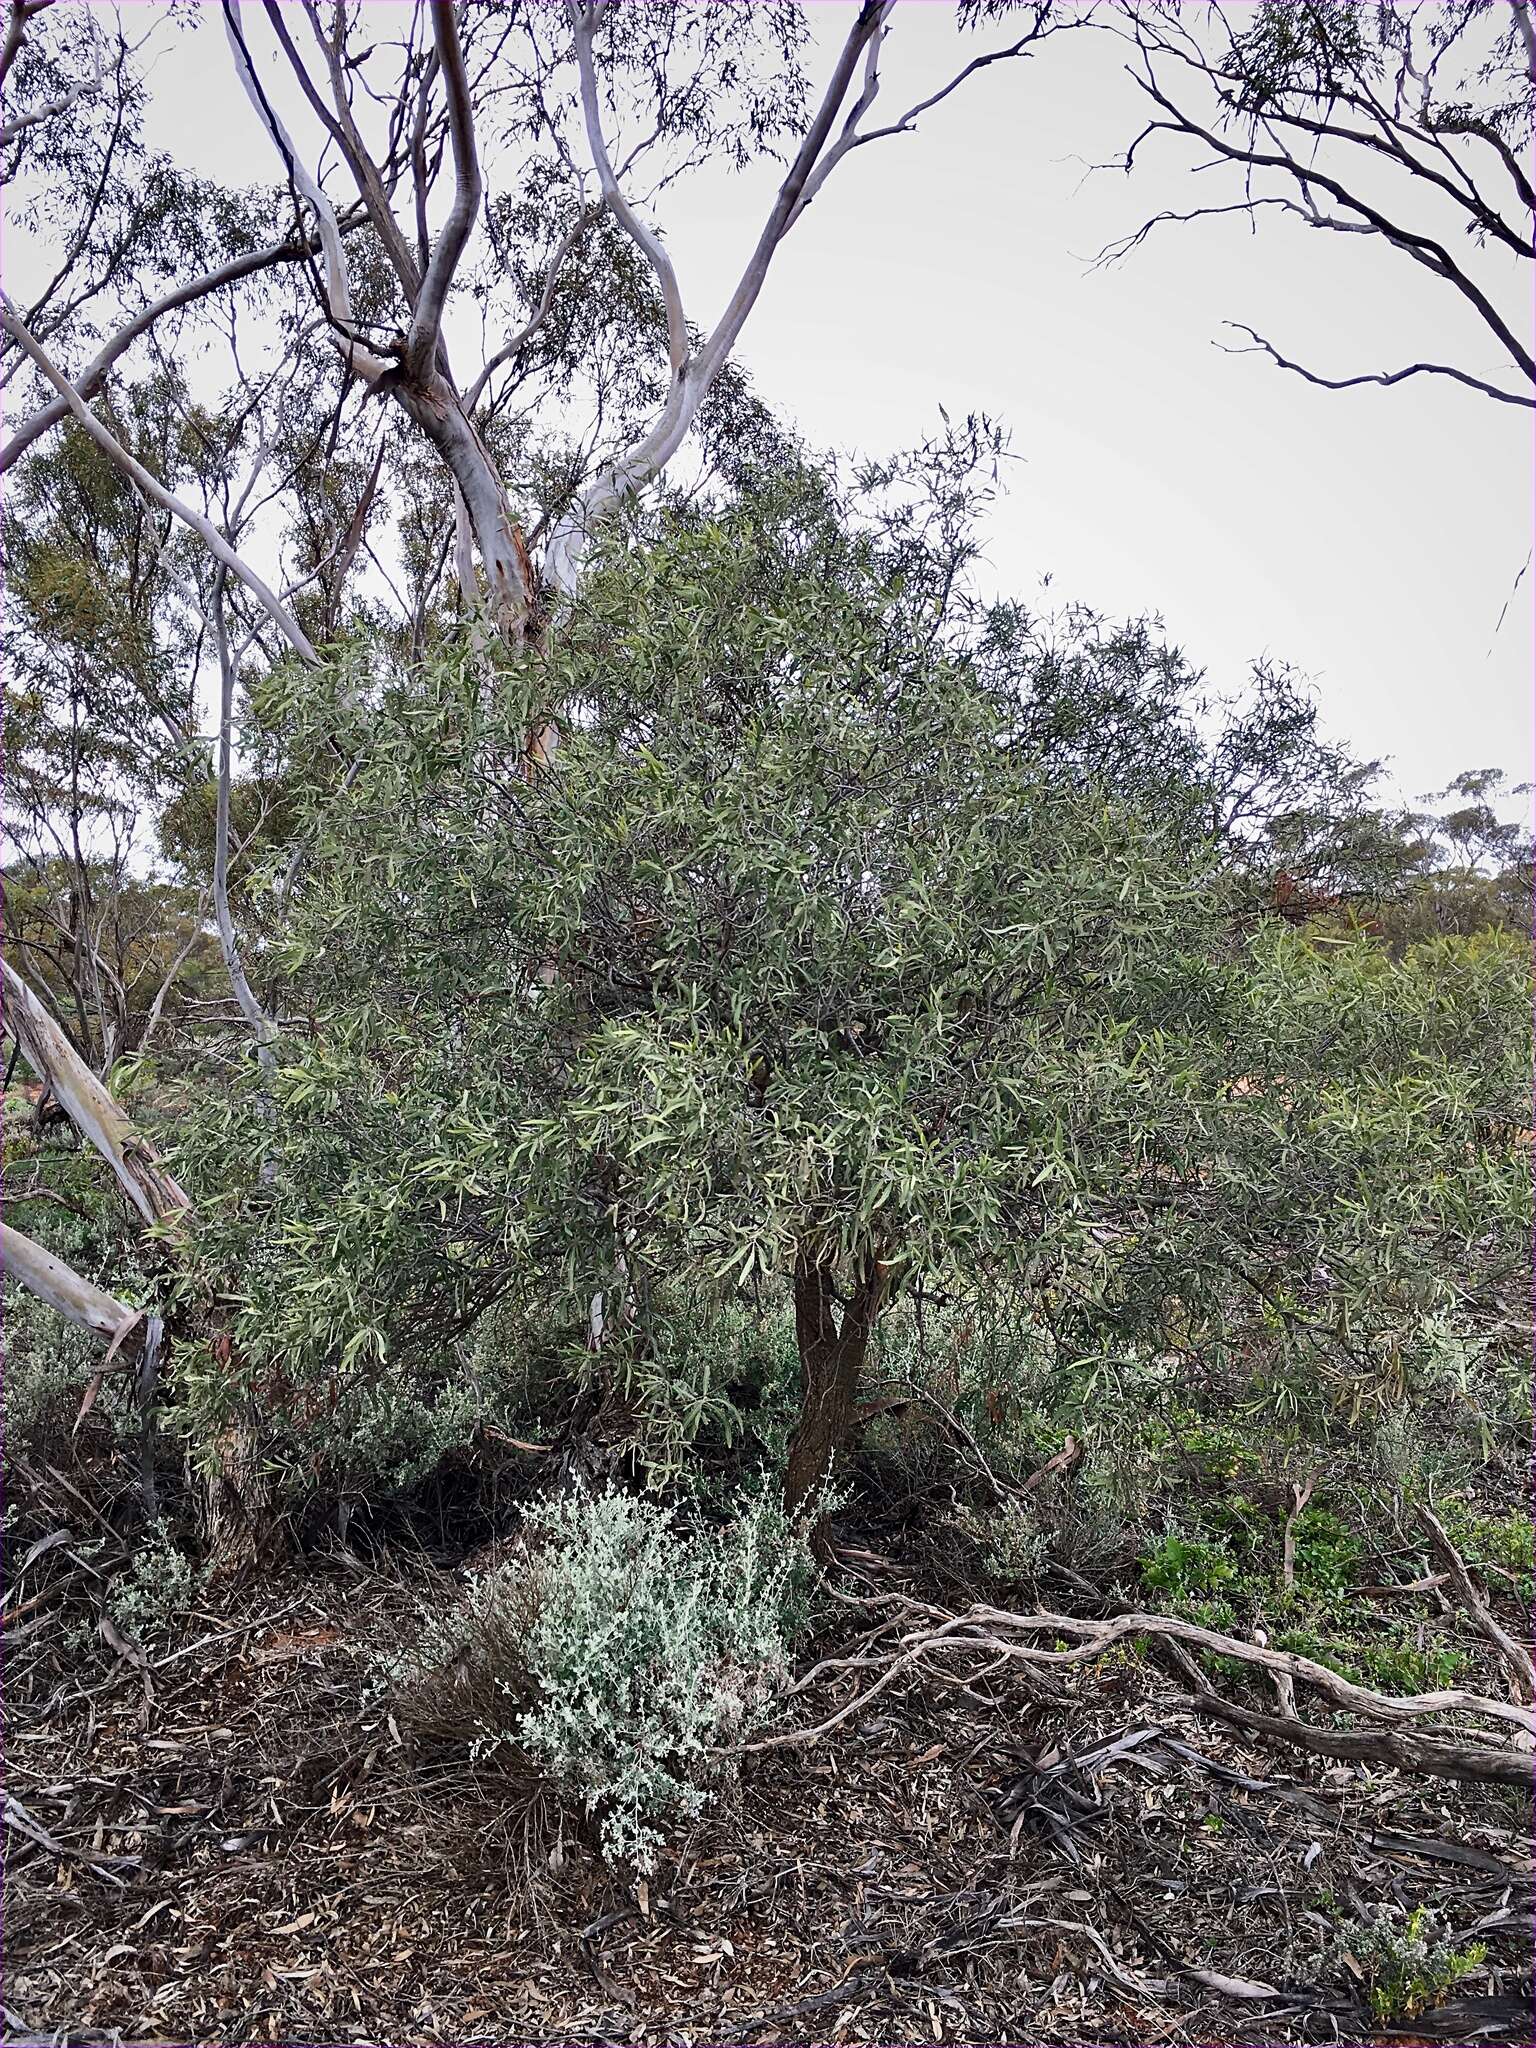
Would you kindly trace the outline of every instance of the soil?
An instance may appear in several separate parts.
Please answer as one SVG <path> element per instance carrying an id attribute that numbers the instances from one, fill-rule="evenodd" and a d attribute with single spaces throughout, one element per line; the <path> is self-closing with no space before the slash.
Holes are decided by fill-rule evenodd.
<path id="1" fill-rule="evenodd" d="M 89 1510 L 60 1492 L 51 1502 L 61 1536 L 20 1570 L 7 1615 L 6 2038 L 66 2042 L 1150 2043 L 1531 2040 L 1529 1803 L 1510 1791 L 1451 1785 L 1269 1748 L 1190 1710 L 1176 1675 L 1127 1650 L 1075 1671 L 1054 1705 L 1004 1674 L 968 1688 L 914 1673 L 821 1743 L 751 1758 L 738 1791 L 679 1840 L 645 1883 L 603 1869 L 582 1822 L 543 1791 L 417 1744 L 367 1692 L 370 1648 L 396 1641 L 456 1573 L 399 1557 L 318 1559 L 209 1599 L 162 1637 L 104 1639 Z M 1363 1974 L 1338 1958 L 1334 1936 L 1384 1903 L 1431 1906 L 1457 1942 L 1484 1941 L 1488 1960 L 1439 2006 L 1391 2028 L 1372 2018 Z M 813 1725 L 849 1696 L 847 1673 L 793 1702 L 797 1723 Z"/>

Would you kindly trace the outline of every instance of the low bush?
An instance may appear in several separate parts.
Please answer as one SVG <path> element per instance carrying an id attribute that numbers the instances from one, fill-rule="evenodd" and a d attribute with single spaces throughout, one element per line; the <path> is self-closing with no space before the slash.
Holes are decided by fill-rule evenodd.
<path id="1" fill-rule="evenodd" d="M 172 1629 L 195 1601 L 203 1574 L 174 1543 L 162 1524 L 156 1524 L 147 1532 L 129 1567 L 112 1579 L 106 1594 L 106 1610 L 117 1627 L 136 1640 L 161 1635 Z"/>
<path id="2" fill-rule="evenodd" d="M 689 1527 L 676 1510 L 611 1490 L 600 1494 L 577 1493 L 528 1511 L 517 1551 L 483 1575 L 448 1613 L 428 1621 L 418 1646 L 391 1674 L 398 1712 L 424 1734 L 466 1741 L 473 1755 L 535 1769 L 592 1816 L 606 1858 L 647 1871 L 673 1824 L 693 1818 L 736 1774 L 739 1744 L 761 1725 L 788 1676 L 791 1647 L 803 1620 L 811 1569 L 803 1536 L 762 1493 L 743 1497 L 726 1527 Z"/>
<path id="3" fill-rule="evenodd" d="M 1486 1946 L 1478 1941 L 1458 1949 L 1447 1937 L 1445 1928 L 1426 1906 L 1409 1911 L 1389 1906 L 1380 1908 L 1371 1921 L 1339 1931 L 1330 1950 L 1331 1960 L 1353 1966 L 1364 1981 L 1373 2015 L 1382 2023 L 1401 2023 L 1438 2004 L 1462 1980 L 1478 1971 L 1487 1957 Z"/>

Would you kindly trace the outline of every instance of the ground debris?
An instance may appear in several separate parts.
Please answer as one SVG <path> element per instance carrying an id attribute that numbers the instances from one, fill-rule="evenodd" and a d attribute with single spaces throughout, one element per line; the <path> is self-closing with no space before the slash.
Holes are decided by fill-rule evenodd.
<path id="1" fill-rule="evenodd" d="M 155 1694 L 146 1710 L 142 1670 L 106 1649 L 79 1650 L 87 1594 L 68 1586 L 8 1674 L 7 2040 L 599 2042 L 1164 2042 L 1527 2039 L 1530 1876 L 1523 1802 L 1506 1789 L 1431 1786 L 1393 1771 L 1283 1754 L 1180 1708 L 1178 1687 L 1148 1661 L 1073 1672 L 1054 1701 L 998 1678 L 987 1695 L 903 1681 L 823 1746 L 754 1757 L 734 1803 L 705 1817 L 642 1887 L 603 1869 L 571 1814 L 458 1758 L 414 1752 L 363 1691 L 359 1643 L 397 1636 L 409 1601 L 400 1583 L 339 1568 L 268 1584 L 187 1626 L 192 1656 L 154 1645 Z M 1332 1930 L 1378 1904 L 1429 1905 L 1462 1937 L 1488 1943 L 1488 1971 L 1394 2037 L 1372 2022 L 1355 1985 L 1322 1972 Z M 70 1567 L 61 1544 L 29 1561 L 31 1592 Z"/>

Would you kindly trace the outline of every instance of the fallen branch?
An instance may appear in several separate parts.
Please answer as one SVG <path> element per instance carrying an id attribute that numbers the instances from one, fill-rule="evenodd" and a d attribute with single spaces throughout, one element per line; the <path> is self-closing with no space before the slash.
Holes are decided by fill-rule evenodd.
<path id="1" fill-rule="evenodd" d="M 1495 1618 L 1475 1583 L 1464 1559 L 1441 1523 L 1427 1505 L 1419 1504 L 1416 1509 L 1417 1518 L 1428 1534 L 1446 1566 L 1448 1575 L 1474 1623 L 1498 1653 L 1510 1672 L 1517 1697 L 1528 1704 L 1536 1699 L 1536 1667 L 1528 1649 L 1516 1641 Z"/>
<path id="2" fill-rule="evenodd" d="M 797 1694 L 827 1673 L 860 1672 L 862 1689 L 829 1716 L 812 1726 L 766 1737 L 746 1747 L 752 1751 L 811 1746 L 860 1713 L 903 1674 L 943 1659 L 982 1656 L 1035 1672 L 1095 1659 L 1127 1639 L 1147 1638 L 1169 1649 L 1196 1690 L 1192 1705 L 1245 1727 L 1324 1754 L 1363 1757 L 1428 1774 L 1478 1782 L 1528 1784 L 1536 1738 L 1536 1715 L 1531 1708 L 1453 1688 L 1405 1696 L 1369 1691 L 1312 1659 L 1219 1633 L 1180 1618 L 1134 1611 L 1095 1620 L 1060 1614 L 1011 1612 L 979 1604 L 957 1615 L 893 1592 L 851 1602 L 867 1611 L 884 1607 L 890 1616 L 852 1657 L 823 1659 L 791 1690 Z M 1264 1670 L 1290 1687 L 1305 1686 L 1336 1708 L 1375 1724 L 1364 1731 L 1313 1727 L 1292 1714 L 1276 1717 L 1233 1706 L 1209 1689 L 1185 1645 Z M 1452 1714 L 1509 1731 L 1501 1748 L 1474 1741 L 1452 1727 L 1404 1728 L 1402 1724 Z M 1063 1646 L 1046 1648 L 1027 1639 L 1042 1633 Z M 894 1625 L 901 1634 L 875 1647 Z"/>

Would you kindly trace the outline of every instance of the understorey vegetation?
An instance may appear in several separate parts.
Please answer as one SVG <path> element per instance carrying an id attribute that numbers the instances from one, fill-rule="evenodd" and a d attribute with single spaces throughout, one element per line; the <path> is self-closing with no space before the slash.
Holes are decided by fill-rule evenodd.
<path id="1" fill-rule="evenodd" d="M 788 7 L 405 10 L 219 10 L 232 89 L 278 166 L 266 193 L 223 192 L 147 147 L 148 59 L 92 13 L 84 59 L 40 0 L 17 0 L 0 58 L 6 171 L 53 282 L 3 304 L 7 506 L 4 1190 L 9 2033 L 20 2039 L 1169 2039 L 1524 2038 L 1535 1680 L 1530 1498 L 1532 843 L 1499 770 L 1461 770 L 1411 808 L 1327 727 L 1308 683 L 1276 658 L 1213 681 L 1156 620 L 1008 596 L 983 556 L 1008 437 L 977 415 L 878 461 L 816 451 L 757 397 L 732 352 L 781 242 L 846 157 L 1071 26 L 1124 37 L 1169 130 L 1211 138 L 1166 77 L 1216 93 L 1221 161 L 1270 171 L 1327 228 L 1300 136 L 1374 118 L 1379 174 L 1463 196 L 1441 158 L 1519 174 L 1530 12 L 1268 6 L 1233 37 L 1165 8 L 958 7 L 956 71 L 906 116 L 875 109 L 891 8 L 863 4 L 823 34 Z M 771 157 L 782 179 L 726 311 L 702 331 L 636 189 Z M 1492 304 L 1475 301 L 1507 369 L 1415 368 L 1512 405 L 1531 366 Z M 509 332 L 474 379 L 453 369 L 477 323 Z M 320 125 L 290 136 L 269 67 Z M 1476 201 L 1477 234 L 1508 244 L 1508 211 Z M 1369 232 L 1424 256 L 1394 213 Z"/>

